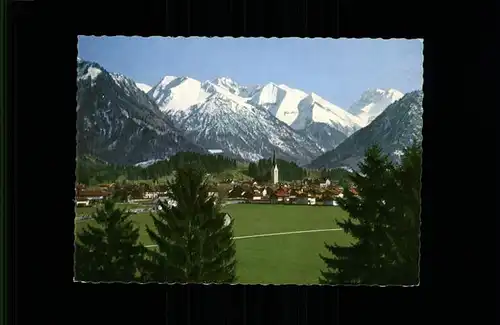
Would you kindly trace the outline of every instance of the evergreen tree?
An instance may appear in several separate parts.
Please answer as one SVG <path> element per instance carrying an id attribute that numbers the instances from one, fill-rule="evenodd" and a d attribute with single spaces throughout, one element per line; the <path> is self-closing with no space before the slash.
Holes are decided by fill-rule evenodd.
<path id="1" fill-rule="evenodd" d="M 401 163 L 395 171 L 395 178 L 398 191 L 394 191 L 397 195 L 394 202 L 394 212 L 395 216 L 392 220 L 392 224 L 386 234 L 390 243 L 394 249 L 392 257 L 395 261 L 392 280 L 396 283 L 401 284 L 414 284 L 418 283 L 419 263 L 420 236 L 421 188 L 421 175 L 422 149 L 419 144 L 415 144 L 404 150 Z"/>
<path id="2" fill-rule="evenodd" d="M 333 257 L 327 257 L 320 255 L 327 267 L 320 279 L 320 283 L 338 284 L 415 284 L 418 267 L 418 229 L 416 221 L 419 217 L 420 207 L 419 193 L 420 187 L 419 175 L 421 166 L 418 157 L 420 151 L 415 148 L 406 151 L 408 155 L 401 166 L 395 166 L 377 145 L 367 150 L 364 161 L 360 165 L 360 172 L 354 173 L 349 177 L 360 195 L 355 195 L 345 188 L 343 192 L 344 198 L 338 200 L 339 205 L 350 214 L 347 220 L 338 222 L 339 226 L 347 233 L 354 237 L 354 243 L 346 247 L 324 244 Z"/>
<path id="3" fill-rule="evenodd" d="M 154 224 L 154 231 L 147 226 L 147 232 L 154 243 L 158 246 L 156 250 L 152 250 L 144 268 L 147 281 L 167 282 L 224 283 L 230 283 L 235 281 L 235 248 L 232 224 L 224 227 L 224 219 L 225 213 L 221 212 L 215 198 L 208 195 L 209 189 L 202 171 L 189 167 L 177 170 L 175 180 L 169 184 L 169 197 L 176 203 L 170 205 L 161 203 L 161 210 L 152 216 Z"/>
<path id="4" fill-rule="evenodd" d="M 75 276 L 76 280 L 97 282 L 102 281 L 112 281 L 127 282 L 137 280 L 137 265 L 141 258 L 143 253 L 144 247 L 138 243 L 139 235 L 139 230 L 130 219 L 130 213 L 117 209 L 113 200 L 106 200 L 101 208 L 100 206 L 92 216 L 97 226 L 89 225 L 76 235 L 75 246 Z"/>

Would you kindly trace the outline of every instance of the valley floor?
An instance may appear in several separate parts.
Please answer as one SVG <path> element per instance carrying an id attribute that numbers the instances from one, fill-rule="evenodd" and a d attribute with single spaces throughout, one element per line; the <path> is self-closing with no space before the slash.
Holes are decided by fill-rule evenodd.
<path id="1" fill-rule="evenodd" d="M 346 217 L 345 212 L 337 207 L 272 205 L 235 204 L 226 206 L 224 210 L 230 214 L 234 221 L 234 233 L 237 251 L 237 283 L 260 284 L 316 284 L 320 275 L 320 270 L 324 269 L 324 262 L 320 259 L 319 254 L 329 255 L 324 246 L 324 242 L 347 245 L 351 242 L 351 238 L 338 228 L 336 221 Z M 145 224 L 153 228 L 152 220 L 148 213 L 134 214 L 133 219 L 141 229 L 140 241 L 146 245 L 153 245 L 145 230 Z M 76 232 L 80 231 L 89 221 L 76 222 Z M 86 208 L 77 208 L 79 213 Z"/>

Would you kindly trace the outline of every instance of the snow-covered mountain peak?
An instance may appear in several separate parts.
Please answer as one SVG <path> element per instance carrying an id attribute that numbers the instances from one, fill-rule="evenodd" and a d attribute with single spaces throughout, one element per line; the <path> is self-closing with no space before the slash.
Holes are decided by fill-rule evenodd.
<path id="1" fill-rule="evenodd" d="M 389 89 L 369 89 L 362 93 L 359 100 L 354 103 L 348 110 L 351 113 L 357 116 L 361 121 L 361 126 L 366 126 L 385 110 L 389 105 L 402 98 L 404 94 L 395 89 L 387 88 Z"/>
<path id="2" fill-rule="evenodd" d="M 224 148 L 224 152 L 229 155 L 247 160 L 257 160 L 271 155 L 273 150 L 277 150 L 282 156 L 302 163 L 321 153 L 321 148 L 311 139 L 294 131 L 267 111 L 243 101 L 239 97 L 232 94 L 218 86 L 207 82 L 205 86 L 210 85 L 214 91 L 202 102 L 193 106 L 183 114 L 176 114 L 172 115 L 180 129 L 185 131 L 189 138 L 207 148 Z"/>
<path id="3" fill-rule="evenodd" d="M 277 104 L 282 101 L 286 94 L 286 90 L 279 87 L 275 84 L 271 82 L 261 87 L 253 96 L 250 100 L 253 104 L 258 105 L 262 105 Z"/>
<path id="4" fill-rule="evenodd" d="M 222 87 L 233 88 L 239 88 L 239 84 L 230 78 L 226 77 L 218 77 L 213 80 L 212 79 L 212 83 Z"/>
<path id="5" fill-rule="evenodd" d="M 159 83 L 159 86 L 163 87 L 167 87 L 171 82 L 179 78 L 174 76 L 170 76 L 166 75 L 168 76 L 164 76 Z"/>
<path id="6" fill-rule="evenodd" d="M 149 92 L 149 93 L 162 111 L 183 111 L 205 99 L 207 95 L 201 88 L 202 85 L 200 81 L 187 77 L 175 77 L 166 76 L 154 87 Z"/>
<path id="7" fill-rule="evenodd" d="M 422 139 L 422 120 L 423 108 L 422 104 L 423 96 L 423 91 L 416 91 L 408 93 L 398 100 L 391 104 L 378 116 L 371 123 L 348 138 L 333 150 L 328 152 L 314 160 L 310 167 L 318 168 L 325 167 L 330 168 L 334 168 L 342 166 L 356 167 L 359 161 L 363 159 L 366 149 L 375 144 L 379 145 L 384 153 L 389 155 L 393 158 L 397 159 L 402 149 L 412 143 L 413 139 L 420 142 Z"/>
<path id="8" fill-rule="evenodd" d="M 218 85 L 211 81 L 205 81 L 201 86 L 202 90 L 202 94 L 200 94 L 199 98 L 224 98 L 232 101 L 242 106 L 248 106 L 246 99 L 237 95 L 238 91 L 233 92 L 234 89 L 228 89 L 227 87 Z"/>
<path id="9" fill-rule="evenodd" d="M 152 87 L 149 85 L 142 83 L 136 83 L 136 86 L 145 93 L 148 93 L 151 89 Z"/>
<path id="10" fill-rule="evenodd" d="M 247 99 L 253 96 L 258 89 L 260 89 L 260 86 L 243 86 L 237 82 L 230 78 L 226 77 L 218 77 L 210 82 L 226 90 L 230 93 L 238 96 L 242 98 L 246 98 Z"/>
<path id="11" fill-rule="evenodd" d="M 96 62 L 87 61 L 77 58 L 77 81 L 86 80 L 90 80 L 91 84 L 94 85 L 97 79 L 103 76 L 107 76 L 107 71 Z"/>
<path id="12" fill-rule="evenodd" d="M 120 73 L 111 73 L 96 63 L 79 60 L 77 64 L 77 106 L 78 154 L 91 154 L 112 163 L 123 164 L 135 163 L 150 159 L 163 159 L 180 151 L 188 151 L 205 152 L 205 150 L 189 141 L 183 135 L 166 115 L 161 113 L 152 99 L 137 87 L 135 82 Z M 98 72 L 98 76 L 92 76 Z"/>
<path id="13" fill-rule="evenodd" d="M 380 96 L 388 97 L 392 99 L 397 100 L 401 99 L 404 95 L 403 93 L 398 90 L 390 88 L 386 88 L 388 89 L 378 89 L 376 90 L 378 94 L 382 95 Z"/>
<path id="14" fill-rule="evenodd" d="M 201 88 L 206 91 L 212 93 L 216 92 L 221 88 L 217 84 L 212 81 L 211 81 L 208 80 L 201 83 Z"/>
<path id="15" fill-rule="evenodd" d="M 302 99 L 307 96 L 307 94 L 298 90 L 295 90 L 288 87 L 279 86 L 271 82 L 255 89 L 253 96 L 249 99 L 249 103 L 266 109 L 274 116 L 289 126 L 293 124 L 299 114 L 299 104 Z"/>
<path id="16" fill-rule="evenodd" d="M 328 104 L 326 100 L 325 100 L 321 97 L 315 93 L 313 92 L 308 96 L 307 101 L 308 101 L 312 104 L 313 103 L 317 103 L 321 105 L 325 105 L 328 106 Z"/>
<path id="17" fill-rule="evenodd" d="M 169 81 L 169 79 L 172 77 L 168 76 L 163 78 L 161 83 L 160 84 L 160 85 L 170 89 L 179 89 L 190 90 L 188 89 L 195 90 L 193 89 L 198 88 L 201 86 L 201 82 L 195 79 L 188 77 L 176 77 Z"/>
<path id="18" fill-rule="evenodd" d="M 308 126 L 311 122 L 328 124 L 345 134 L 350 135 L 360 127 L 360 123 L 359 119 L 341 108 L 327 101 L 315 93 L 311 93 L 302 99 L 299 104 L 299 110 L 300 114 L 291 126 L 295 129 L 302 129 Z"/>
<path id="19" fill-rule="evenodd" d="M 275 149 L 282 158 L 304 163 L 324 152 L 335 148 L 350 135 L 368 123 L 380 111 L 404 95 L 395 89 L 371 89 L 364 92 L 359 101 L 350 107 L 358 113 L 353 114 L 333 104 L 316 93 L 307 93 L 280 83 L 270 82 L 252 86 L 244 86 L 226 76 L 202 82 L 186 76 L 180 77 L 165 75 L 154 87 L 136 82 L 118 73 L 109 73 L 97 63 L 83 61 L 77 57 L 79 87 L 92 90 L 95 84 L 105 90 L 105 97 L 99 97 L 98 114 L 102 114 L 98 123 L 107 123 L 108 113 L 100 107 L 113 107 L 113 119 L 119 119 L 120 123 L 111 123 L 106 132 L 114 136 L 108 140 L 115 141 L 115 133 L 124 131 L 122 121 L 130 120 L 135 128 L 145 129 L 159 139 L 149 137 L 137 138 L 147 155 L 137 154 L 132 160 L 167 156 L 181 148 L 176 143 L 185 143 L 188 147 L 194 143 L 207 148 L 218 148 L 231 157 L 253 160 L 270 156 Z M 80 111 L 83 107 L 92 114 L 95 101 L 94 94 L 88 91 L 79 103 Z M 185 133 L 187 143 L 175 134 L 177 130 Z M 159 147 L 161 152 L 165 146 L 169 148 L 167 152 L 149 153 Z M 108 141 L 104 145 L 118 148 L 120 144 Z M 418 111 L 409 111 L 408 115 L 418 115 Z M 86 121 L 83 128 L 91 128 Z"/>
<path id="20" fill-rule="evenodd" d="M 369 89 L 362 93 L 359 100 L 354 103 L 354 104 L 350 106 L 349 111 L 354 114 L 358 114 L 366 105 L 380 101 L 386 99 L 395 101 L 403 97 L 404 94 L 399 91 L 395 89 L 389 89 Z"/>
<path id="21" fill-rule="evenodd" d="M 403 93 L 395 89 L 387 89 L 387 91 L 386 91 L 389 96 L 390 97 L 395 100 L 397 100 L 401 99 L 404 95 Z"/>

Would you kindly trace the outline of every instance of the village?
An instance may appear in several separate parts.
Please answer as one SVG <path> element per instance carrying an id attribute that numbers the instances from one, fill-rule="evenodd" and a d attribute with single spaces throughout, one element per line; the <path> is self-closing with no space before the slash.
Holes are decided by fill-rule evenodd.
<path id="1" fill-rule="evenodd" d="M 321 180 L 317 179 L 305 179 L 301 181 L 270 183 L 259 183 L 255 181 L 238 182 L 229 179 L 224 181 L 210 184 L 210 190 L 209 194 L 218 198 L 223 202 L 236 203 L 271 204 L 289 204 L 335 206 L 337 205 L 336 199 L 343 196 L 341 187 L 337 182 L 333 182 L 328 179 Z M 88 188 L 78 183 L 76 190 L 76 202 L 79 207 L 89 207 L 108 197 L 120 197 L 122 202 L 158 205 L 159 201 L 166 201 L 171 204 L 167 196 L 167 189 L 165 184 L 150 185 L 146 183 L 126 184 L 111 184 L 102 184 L 96 187 Z M 353 194 L 357 194 L 355 188 L 349 188 Z"/>
<path id="2" fill-rule="evenodd" d="M 209 187 L 209 195 L 217 197 L 218 201 L 224 204 L 239 203 L 272 204 L 285 204 L 336 206 L 336 199 L 343 196 L 343 190 L 338 181 L 332 182 L 329 178 L 319 179 L 306 178 L 294 181 L 280 181 L 279 168 L 275 153 L 273 153 L 271 175 L 271 180 L 259 183 L 255 179 L 247 181 L 238 181 L 231 179 L 226 179 L 222 181 L 216 181 L 210 178 L 210 174 L 206 174 Z M 76 205 L 82 207 L 88 207 L 110 196 L 122 202 L 135 203 L 141 203 L 147 205 L 150 210 L 161 208 L 159 201 L 172 205 L 177 204 L 167 196 L 168 185 L 155 182 L 154 186 L 145 182 L 137 184 L 125 182 L 121 184 L 102 184 L 95 188 L 89 189 L 79 183 L 76 188 Z M 357 195 L 356 189 L 352 185 L 348 188 L 352 194 Z"/>

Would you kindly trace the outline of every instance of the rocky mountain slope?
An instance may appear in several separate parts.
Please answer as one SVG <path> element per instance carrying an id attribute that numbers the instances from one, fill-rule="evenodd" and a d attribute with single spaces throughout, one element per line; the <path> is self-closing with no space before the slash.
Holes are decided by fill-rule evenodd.
<path id="1" fill-rule="evenodd" d="M 203 148 L 190 142 L 159 109 L 155 102 L 150 99 L 132 80 L 119 74 L 110 73 L 97 63 L 89 62 L 77 59 L 77 147 L 78 155 L 90 154 L 111 163 L 132 164 L 153 159 L 162 159 L 181 151 L 207 152 Z"/>
<path id="2" fill-rule="evenodd" d="M 83 153 L 90 153 L 111 162 L 142 164 L 165 158 L 179 151 L 202 151 L 215 152 L 240 160 L 252 161 L 269 157 L 275 150 L 279 158 L 305 164 L 336 147 L 379 115 L 388 105 L 401 97 L 401 93 L 393 89 L 379 89 L 367 91 L 347 111 L 327 101 L 314 93 L 309 94 L 282 84 L 269 83 L 262 85 L 242 86 L 228 77 L 219 77 L 214 80 L 202 82 L 188 77 L 166 76 L 154 86 L 136 82 L 122 75 L 108 72 L 98 64 L 78 60 L 78 110 L 79 150 Z"/>
<path id="3" fill-rule="evenodd" d="M 194 79 L 186 77 L 174 77 L 166 76 L 148 92 L 149 96 L 154 99 L 162 111 L 174 121 L 177 127 L 185 132 L 186 136 L 194 142 L 208 149 L 218 149 L 223 151 L 225 155 L 236 158 L 253 161 L 271 156 L 274 149 L 280 158 L 304 164 L 309 162 L 323 152 L 323 148 L 317 144 L 315 140 L 308 136 L 299 133 L 277 118 L 266 109 L 260 106 L 254 105 L 248 101 L 253 97 L 241 97 L 254 95 L 259 91 L 260 87 L 242 87 L 227 78 L 219 78 L 213 81 L 200 82 Z"/>
<path id="4" fill-rule="evenodd" d="M 247 160 L 253 160 L 266 157 L 275 149 L 281 158 L 294 160 L 300 163 L 308 161 L 320 154 L 335 147 L 351 134 L 360 128 L 360 121 L 357 117 L 330 103 L 314 93 L 310 94 L 282 85 L 270 84 L 251 86 L 242 86 L 230 79 L 221 77 L 211 81 L 202 82 L 188 77 L 166 76 L 147 93 L 158 105 L 193 141 L 208 148 L 224 149 L 226 154 L 237 156 Z"/>
<path id="5" fill-rule="evenodd" d="M 423 95 L 423 91 L 415 91 L 405 95 L 400 99 L 390 105 L 367 126 L 361 129 L 352 135 L 343 142 L 335 149 L 324 154 L 314 160 L 309 166 L 313 168 L 320 168 L 325 167 L 329 168 L 344 167 L 356 168 L 359 161 L 363 159 L 366 149 L 374 144 L 380 145 L 383 151 L 391 156 L 392 158 L 397 159 L 402 149 L 410 144 L 412 140 L 422 141 L 422 119 L 423 109 L 422 105 Z"/>
<path id="6" fill-rule="evenodd" d="M 274 116 L 291 127 L 298 132 L 315 140 L 317 144 L 325 150 L 329 150 L 335 147 L 345 139 L 349 135 L 360 128 L 359 119 L 334 104 L 330 103 L 314 93 L 308 94 L 300 90 L 291 88 L 283 84 L 279 85 L 272 83 L 268 84 L 255 88 L 252 94 L 252 97 L 248 99 L 248 103 L 258 107 L 262 107 L 266 109 Z"/>

